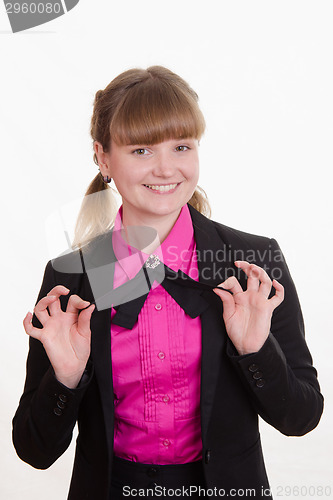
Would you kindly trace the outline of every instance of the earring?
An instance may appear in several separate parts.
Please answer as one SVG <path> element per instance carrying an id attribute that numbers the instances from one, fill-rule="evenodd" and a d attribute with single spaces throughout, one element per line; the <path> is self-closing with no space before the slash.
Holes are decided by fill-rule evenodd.
<path id="1" fill-rule="evenodd" d="M 112 179 L 111 177 L 107 176 L 103 176 L 101 172 L 100 173 L 102 177 L 104 182 L 106 183 L 110 183 Z M 99 170 L 100 172 L 100 169 Z"/>

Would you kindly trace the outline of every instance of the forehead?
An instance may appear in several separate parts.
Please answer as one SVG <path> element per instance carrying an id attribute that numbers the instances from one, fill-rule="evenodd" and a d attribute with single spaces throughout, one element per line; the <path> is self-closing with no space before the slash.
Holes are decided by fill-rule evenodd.
<path id="1" fill-rule="evenodd" d="M 204 119 L 196 101 L 191 96 L 180 93 L 179 95 L 166 92 L 158 93 L 153 92 L 149 94 L 143 93 L 128 94 L 114 114 L 110 126 L 110 135 L 112 140 L 121 145 L 136 144 L 157 144 L 167 140 L 187 138 L 189 137 L 199 139 L 203 134 L 205 127 Z"/>

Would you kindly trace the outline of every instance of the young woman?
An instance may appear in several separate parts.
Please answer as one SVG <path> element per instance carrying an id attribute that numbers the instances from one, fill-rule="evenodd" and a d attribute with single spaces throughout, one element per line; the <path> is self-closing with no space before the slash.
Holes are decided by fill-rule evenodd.
<path id="1" fill-rule="evenodd" d="M 73 251 L 48 262 L 33 316 L 29 312 L 24 320 L 24 328 L 30 339 L 25 388 L 13 422 L 13 441 L 19 456 L 34 467 L 46 469 L 70 446 L 74 425 L 78 422 L 78 435 L 73 473 L 68 499 L 108 500 L 143 495 L 160 497 L 175 496 L 198 498 L 203 496 L 270 497 L 258 430 L 258 415 L 285 435 L 304 435 L 318 424 L 323 408 L 323 400 L 304 334 L 302 315 L 295 288 L 276 240 L 241 232 L 210 220 L 208 202 L 203 191 L 197 186 L 199 171 L 198 144 L 205 127 L 195 93 L 184 80 L 165 68 L 156 66 L 145 70 L 133 69 L 121 74 L 96 95 L 91 129 L 95 159 L 100 171 L 90 185 L 79 216 Z M 122 205 L 116 215 L 112 212 L 109 184 L 112 179 L 122 198 Z M 133 296 L 114 294 L 125 288 Z"/>

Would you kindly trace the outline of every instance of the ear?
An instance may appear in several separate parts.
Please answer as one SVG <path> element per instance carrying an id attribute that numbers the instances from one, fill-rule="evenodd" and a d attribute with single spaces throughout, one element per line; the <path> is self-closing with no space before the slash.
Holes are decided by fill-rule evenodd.
<path id="1" fill-rule="evenodd" d="M 96 155 L 99 167 L 100 170 L 103 176 L 107 176 L 113 177 L 110 175 L 111 171 L 110 166 L 109 155 L 108 153 L 104 151 L 102 144 L 97 141 L 94 141 L 93 146 L 94 151 Z"/>

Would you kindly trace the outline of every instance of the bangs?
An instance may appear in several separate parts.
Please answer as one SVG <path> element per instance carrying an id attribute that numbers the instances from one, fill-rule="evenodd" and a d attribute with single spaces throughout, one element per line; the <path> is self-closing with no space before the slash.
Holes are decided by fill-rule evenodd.
<path id="1" fill-rule="evenodd" d="M 199 140 L 205 131 L 205 123 L 204 118 L 198 106 L 194 91 L 193 96 L 186 92 L 179 86 L 157 79 L 150 79 L 135 85 L 127 91 L 125 96 L 116 109 L 110 125 L 111 140 L 115 141 L 118 145 L 141 144 L 156 144 L 171 139 L 193 138 Z"/>

